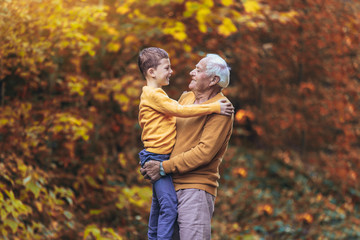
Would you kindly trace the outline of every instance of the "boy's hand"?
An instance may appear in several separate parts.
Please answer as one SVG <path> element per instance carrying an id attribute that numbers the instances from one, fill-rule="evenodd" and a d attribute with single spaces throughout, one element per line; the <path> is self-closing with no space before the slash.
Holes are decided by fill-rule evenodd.
<path id="1" fill-rule="evenodd" d="M 234 112 L 234 108 L 232 104 L 228 101 L 224 99 L 220 100 L 219 99 L 221 109 L 220 114 L 228 116 L 232 115 Z"/>
<path id="2" fill-rule="evenodd" d="M 160 163 L 161 162 L 157 161 L 150 160 L 144 164 L 143 168 L 140 169 L 141 174 L 143 175 L 145 179 L 150 179 L 152 183 L 156 182 L 161 177 L 160 174 Z"/>

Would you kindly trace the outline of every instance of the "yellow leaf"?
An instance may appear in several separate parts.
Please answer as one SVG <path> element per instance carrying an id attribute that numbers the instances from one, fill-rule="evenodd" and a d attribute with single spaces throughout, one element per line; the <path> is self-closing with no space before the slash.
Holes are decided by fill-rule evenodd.
<path id="1" fill-rule="evenodd" d="M 201 5 L 199 3 L 195 2 L 187 1 L 185 5 L 186 6 L 186 10 L 183 15 L 185 17 L 189 17 L 200 8 L 201 8 Z"/>
<path id="2" fill-rule="evenodd" d="M 187 52 L 191 52 L 192 51 L 192 47 L 188 44 L 185 44 L 184 46 L 184 50 Z"/>
<path id="3" fill-rule="evenodd" d="M 199 26 L 199 30 L 203 33 L 206 33 L 207 32 L 207 28 L 206 24 L 202 23 L 199 23 L 198 28 Z"/>
<path id="4" fill-rule="evenodd" d="M 221 0 L 222 4 L 225 6 L 229 6 L 234 2 L 231 0 Z"/>
<path id="5" fill-rule="evenodd" d="M 251 13 L 255 13 L 259 12 L 259 11 L 261 8 L 257 0 L 248 0 L 243 3 L 243 4 L 246 12 Z"/>
<path id="6" fill-rule="evenodd" d="M 43 210 L 43 206 L 41 202 L 37 201 L 36 200 L 35 205 L 40 212 L 44 211 Z"/>
<path id="7" fill-rule="evenodd" d="M 218 29 L 219 33 L 225 36 L 228 36 L 237 31 L 237 29 L 235 25 L 233 23 L 230 18 L 225 18 L 222 23 L 222 25 L 220 25 Z"/>
<path id="8" fill-rule="evenodd" d="M 96 239 L 100 239 L 101 235 L 101 232 L 95 224 L 91 224 L 93 225 L 88 225 L 85 230 L 83 239 L 85 240 L 89 238 L 86 238 L 92 233 L 95 238 Z"/>
<path id="9" fill-rule="evenodd" d="M 129 35 L 125 37 L 124 42 L 126 45 L 131 44 L 135 42 L 136 42 L 137 38 L 133 35 Z"/>
<path id="10" fill-rule="evenodd" d="M 114 99 L 121 104 L 125 104 L 129 102 L 130 100 L 126 95 L 122 94 L 115 94 Z"/>
<path id="11" fill-rule="evenodd" d="M 68 86 L 71 94 L 78 94 L 80 96 L 84 96 L 83 85 L 82 83 L 68 83 Z"/>
<path id="12" fill-rule="evenodd" d="M 36 182 L 31 181 L 26 185 L 26 189 L 30 191 L 34 194 L 35 198 L 38 198 L 39 194 L 40 194 L 41 186 L 38 186 L 40 185 Z"/>
<path id="13" fill-rule="evenodd" d="M 6 226 L 10 227 L 13 233 L 17 233 L 16 232 L 18 228 L 18 223 L 14 221 L 9 219 L 5 219 L 3 222 L 3 225 Z"/>
<path id="14" fill-rule="evenodd" d="M 73 125 L 80 126 L 82 124 L 81 119 L 78 119 L 74 117 L 70 116 L 68 116 L 65 118 L 65 116 L 61 118 L 66 119 L 65 121 L 64 119 L 64 122 L 68 122 L 72 124 Z"/>
<path id="15" fill-rule="evenodd" d="M 107 101 L 109 100 L 109 96 L 103 93 L 96 93 L 95 95 L 94 93 L 94 98 L 99 101 L 101 102 L 106 101 Z"/>
<path id="16" fill-rule="evenodd" d="M 80 132 L 79 130 L 77 135 L 83 138 L 84 141 L 88 141 L 89 139 L 89 135 L 87 135 L 87 130 L 85 129 L 81 129 Z"/>
<path id="17" fill-rule="evenodd" d="M 99 188 L 100 186 L 95 180 L 94 178 L 90 176 L 86 176 L 85 179 L 89 185 L 95 188 Z"/>
<path id="18" fill-rule="evenodd" d="M 89 213 L 91 214 L 89 215 L 98 215 L 102 213 L 104 211 L 100 209 L 91 209 Z"/>
<path id="19" fill-rule="evenodd" d="M 291 11 L 282 13 L 280 13 L 280 17 L 279 18 L 280 22 L 285 23 L 289 21 L 295 21 L 296 23 L 296 16 L 298 16 L 298 13 L 296 11 L 292 10 Z"/>
<path id="20" fill-rule="evenodd" d="M 114 36 L 119 36 L 119 34 L 118 30 L 112 27 L 111 27 L 105 26 L 107 27 L 104 27 L 107 31 L 108 34 Z"/>
<path id="21" fill-rule="evenodd" d="M 63 130 L 63 126 L 61 125 L 55 125 L 53 128 L 53 129 L 55 132 L 59 132 Z"/>
<path id="22" fill-rule="evenodd" d="M 139 88 L 132 87 L 128 87 L 126 90 L 126 94 L 131 97 L 138 97 L 140 94 Z"/>
<path id="23" fill-rule="evenodd" d="M 65 40 L 63 41 L 61 41 L 60 44 L 59 43 L 61 49 L 63 49 L 70 45 L 70 42 Z"/>
<path id="24" fill-rule="evenodd" d="M 203 23 L 206 22 L 207 19 L 210 14 L 211 16 L 211 10 L 208 8 L 204 8 L 200 9 L 197 13 L 196 18 L 199 23 Z"/>
<path id="25" fill-rule="evenodd" d="M 88 52 L 90 56 L 94 56 L 95 55 L 95 51 L 91 50 L 88 51 Z"/>
<path id="26" fill-rule="evenodd" d="M 293 18 L 299 15 L 297 11 L 291 10 L 291 11 L 283 13 L 281 14 L 283 15 L 290 18 Z"/>
<path id="27" fill-rule="evenodd" d="M 108 43 L 106 47 L 109 52 L 116 52 L 120 49 L 121 45 L 122 44 L 118 43 L 111 42 L 109 43 Z"/>
<path id="28" fill-rule="evenodd" d="M 213 4 L 213 0 L 203 0 L 203 4 L 208 7 L 213 7 L 214 3 Z"/>
<path id="29" fill-rule="evenodd" d="M 257 28 L 258 26 L 258 24 L 254 22 L 246 22 L 246 26 L 248 26 L 250 28 Z"/>
<path id="30" fill-rule="evenodd" d="M 23 103 L 21 104 L 21 108 L 25 114 L 25 112 L 28 113 L 32 108 L 32 107 L 31 103 Z"/>
<path id="31" fill-rule="evenodd" d="M 124 153 L 120 153 L 119 155 L 118 153 L 118 161 L 119 161 L 121 166 L 125 168 L 126 166 L 127 161 L 126 161 Z"/>
<path id="32" fill-rule="evenodd" d="M 127 197 L 127 196 L 122 195 L 124 194 L 119 194 L 118 198 L 118 202 L 115 204 L 118 209 L 122 209 L 128 204 Z"/>
<path id="33" fill-rule="evenodd" d="M 180 41 L 186 40 L 187 36 L 185 32 L 185 25 L 181 22 L 178 21 L 174 23 L 169 23 L 167 27 L 163 29 L 163 31 L 165 34 L 169 34 L 173 36 L 176 39 Z"/>
<path id="34" fill-rule="evenodd" d="M 21 50 L 19 53 L 20 56 L 23 57 L 24 57 L 26 53 L 24 52 L 26 51 Z"/>
<path id="35" fill-rule="evenodd" d="M 187 37 L 186 33 L 182 32 L 175 32 L 173 35 L 175 39 L 176 39 L 180 41 L 182 41 L 186 39 Z"/>
<path id="36" fill-rule="evenodd" d="M 149 6 L 152 6 L 163 3 L 165 1 L 163 0 L 148 0 L 147 3 Z"/>
<path id="37" fill-rule="evenodd" d="M 1 119 L 0 120 L 0 127 L 7 124 L 9 121 L 8 119 L 3 118 Z"/>
<path id="38" fill-rule="evenodd" d="M 85 121 L 85 126 L 89 129 L 93 129 L 93 123 L 88 121 L 86 123 Z"/>
<path id="39" fill-rule="evenodd" d="M 121 6 L 116 9 L 116 13 L 123 14 L 124 14 L 128 13 L 130 9 L 127 5 L 122 5 L 124 6 Z"/>
<path id="40" fill-rule="evenodd" d="M 115 232 L 112 228 L 103 228 L 103 232 L 104 230 L 105 234 L 107 233 L 112 234 L 110 235 L 114 238 L 111 239 L 118 240 L 123 240 L 123 238 L 119 235 L 116 233 Z"/>

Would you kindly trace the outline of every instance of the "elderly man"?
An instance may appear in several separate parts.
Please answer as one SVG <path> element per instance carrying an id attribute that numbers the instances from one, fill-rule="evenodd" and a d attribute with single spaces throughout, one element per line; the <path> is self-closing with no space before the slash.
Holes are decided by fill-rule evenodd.
<path id="1" fill-rule="evenodd" d="M 150 179 L 154 182 L 167 174 L 172 174 L 174 184 L 178 200 L 178 231 L 175 231 L 174 239 L 190 240 L 195 239 L 211 239 L 211 220 L 214 209 L 215 197 L 217 193 L 219 174 L 219 167 L 227 147 L 232 132 L 233 118 L 233 114 L 231 117 L 218 114 L 210 114 L 210 115 L 188 118 L 177 118 L 176 126 L 177 128 L 177 136 L 175 145 L 170 157 L 170 159 L 161 163 L 157 161 L 150 161 L 145 164 L 141 171 L 145 178 Z M 189 85 L 190 92 L 184 93 L 179 100 L 179 104 L 201 104 L 214 102 L 223 99 L 228 99 L 222 94 L 221 90 L 229 85 L 230 74 L 229 69 L 225 61 L 219 56 L 215 54 L 209 54 L 199 61 L 195 69 L 190 72 L 192 79 Z"/>

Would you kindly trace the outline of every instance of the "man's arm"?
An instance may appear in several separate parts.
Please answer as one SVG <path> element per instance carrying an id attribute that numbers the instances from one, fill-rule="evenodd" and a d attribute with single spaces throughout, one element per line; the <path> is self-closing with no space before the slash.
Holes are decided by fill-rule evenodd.
<path id="1" fill-rule="evenodd" d="M 208 116 L 208 119 L 205 125 L 200 139 L 197 145 L 193 148 L 183 153 L 177 155 L 168 160 L 163 162 L 163 168 L 166 173 L 178 173 L 182 174 L 193 170 L 197 168 L 210 162 L 229 139 L 232 131 L 233 116 L 231 117 L 224 116 L 222 115 L 214 114 Z"/>

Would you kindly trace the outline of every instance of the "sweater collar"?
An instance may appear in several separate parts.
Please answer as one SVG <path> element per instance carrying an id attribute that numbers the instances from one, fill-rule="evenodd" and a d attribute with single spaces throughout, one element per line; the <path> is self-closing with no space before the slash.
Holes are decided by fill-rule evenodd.
<path id="1" fill-rule="evenodd" d="M 224 98 L 225 97 L 222 92 L 219 92 L 218 94 L 206 101 L 200 104 L 205 104 L 212 103 Z M 195 100 L 195 94 L 192 92 L 191 92 L 193 96 L 192 95 L 193 99 L 193 103 Z"/>

